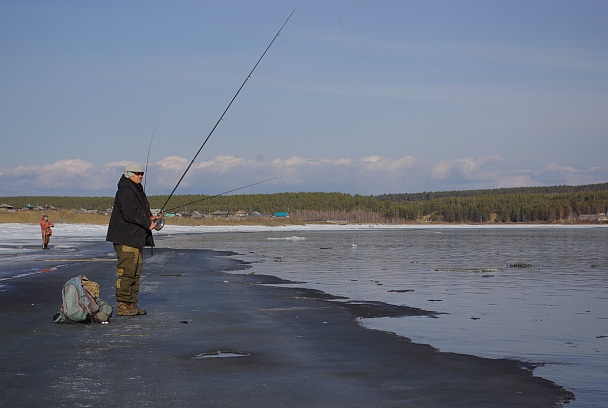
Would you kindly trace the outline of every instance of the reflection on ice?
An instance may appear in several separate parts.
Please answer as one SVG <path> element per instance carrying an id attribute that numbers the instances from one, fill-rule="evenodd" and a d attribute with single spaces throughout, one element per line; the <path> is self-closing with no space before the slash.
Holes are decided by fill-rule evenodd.
<path id="1" fill-rule="evenodd" d="M 279 240 L 288 241 L 303 241 L 307 239 L 305 237 L 297 236 L 291 236 L 289 237 L 269 237 L 265 239 L 270 240 L 276 240 L 281 241 Z"/>
<path id="2" fill-rule="evenodd" d="M 446 272 L 457 272 L 478 273 L 491 273 L 498 272 L 502 271 L 500 269 L 492 268 L 433 268 L 433 271 L 437 272 L 441 271 Z"/>

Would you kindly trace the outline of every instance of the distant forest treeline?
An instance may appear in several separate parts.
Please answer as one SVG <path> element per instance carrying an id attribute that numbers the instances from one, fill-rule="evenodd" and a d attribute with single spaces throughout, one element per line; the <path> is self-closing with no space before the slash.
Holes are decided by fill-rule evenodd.
<path id="1" fill-rule="evenodd" d="M 393 223 L 429 221 L 442 222 L 542 222 L 579 222 L 584 215 L 604 213 L 608 210 L 608 183 L 574 186 L 508 188 L 485 190 L 454 191 L 405 194 L 387 194 L 375 196 L 352 195 L 343 193 L 304 192 L 296 193 L 250 194 L 211 197 L 203 195 L 176 195 L 172 197 L 165 209 L 174 212 L 199 212 L 207 215 L 218 210 L 233 213 L 239 210 L 271 215 L 277 212 L 289 212 L 291 217 L 306 221 L 376 222 Z M 18 208 L 24 205 L 45 206 L 49 205 L 64 209 L 83 209 L 104 211 L 112 206 L 114 197 L 91 197 L 25 196 L 21 197 L 1 197 L 0 201 Z M 164 204 L 167 196 L 149 196 L 151 206 L 158 209 Z"/>

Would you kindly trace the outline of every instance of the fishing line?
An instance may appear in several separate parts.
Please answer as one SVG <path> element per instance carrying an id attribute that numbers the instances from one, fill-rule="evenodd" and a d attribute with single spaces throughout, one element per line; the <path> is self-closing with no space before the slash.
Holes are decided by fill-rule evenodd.
<path id="1" fill-rule="evenodd" d="M 161 208 L 159 214 L 162 214 L 166 206 L 176 190 L 202 150 L 229 109 L 259 64 L 276 39 L 280 34 L 282 30 L 296 10 L 296 7 L 285 21 L 263 53 L 247 76 L 230 102 L 216 123 L 213 127 L 201 146 L 200 147 L 192 160 L 184 172 Z"/>
<path id="2" fill-rule="evenodd" d="M 261 181 L 237 188 L 221 193 L 211 196 L 207 197 L 184 204 L 165 210 L 165 212 L 170 212 L 180 207 L 189 205 L 210 199 L 223 195 L 236 191 L 249 187 L 270 181 L 276 179 L 280 178 L 280 176 L 279 176 Z"/>

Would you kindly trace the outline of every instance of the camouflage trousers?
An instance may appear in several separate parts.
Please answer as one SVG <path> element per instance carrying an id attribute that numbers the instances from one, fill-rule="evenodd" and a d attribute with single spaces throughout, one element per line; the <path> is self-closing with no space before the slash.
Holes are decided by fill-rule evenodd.
<path id="1" fill-rule="evenodd" d="M 119 302 L 136 303 L 138 300 L 138 296 L 140 285 L 140 275 L 142 268 L 143 257 L 141 249 L 124 245 L 114 244 L 114 248 L 116 252 L 118 260 L 116 288 L 116 300 Z"/>
<path id="2" fill-rule="evenodd" d="M 43 232 L 42 235 L 42 239 L 43 247 L 46 248 L 47 248 L 50 242 L 51 235 L 52 235 L 51 233 L 47 233 Z"/>

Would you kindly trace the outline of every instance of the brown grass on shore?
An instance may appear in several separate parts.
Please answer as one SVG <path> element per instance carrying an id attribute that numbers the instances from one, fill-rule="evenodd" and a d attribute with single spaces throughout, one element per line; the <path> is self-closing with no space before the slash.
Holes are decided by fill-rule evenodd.
<path id="1" fill-rule="evenodd" d="M 0 223 L 15 223 L 38 224 L 43 214 L 49 215 L 49 221 L 55 224 L 84 224 L 107 225 L 109 222 L 109 215 L 93 214 L 81 214 L 73 211 L 65 210 L 59 210 L 46 213 L 39 211 L 28 211 L 0 212 Z M 167 225 L 193 226 L 204 225 L 224 225 L 228 226 L 237 225 L 257 225 L 272 226 L 295 225 L 303 224 L 303 222 L 290 218 L 248 217 L 241 219 L 230 218 L 228 219 L 196 219 L 176 217 L 166 218 Z"/>

